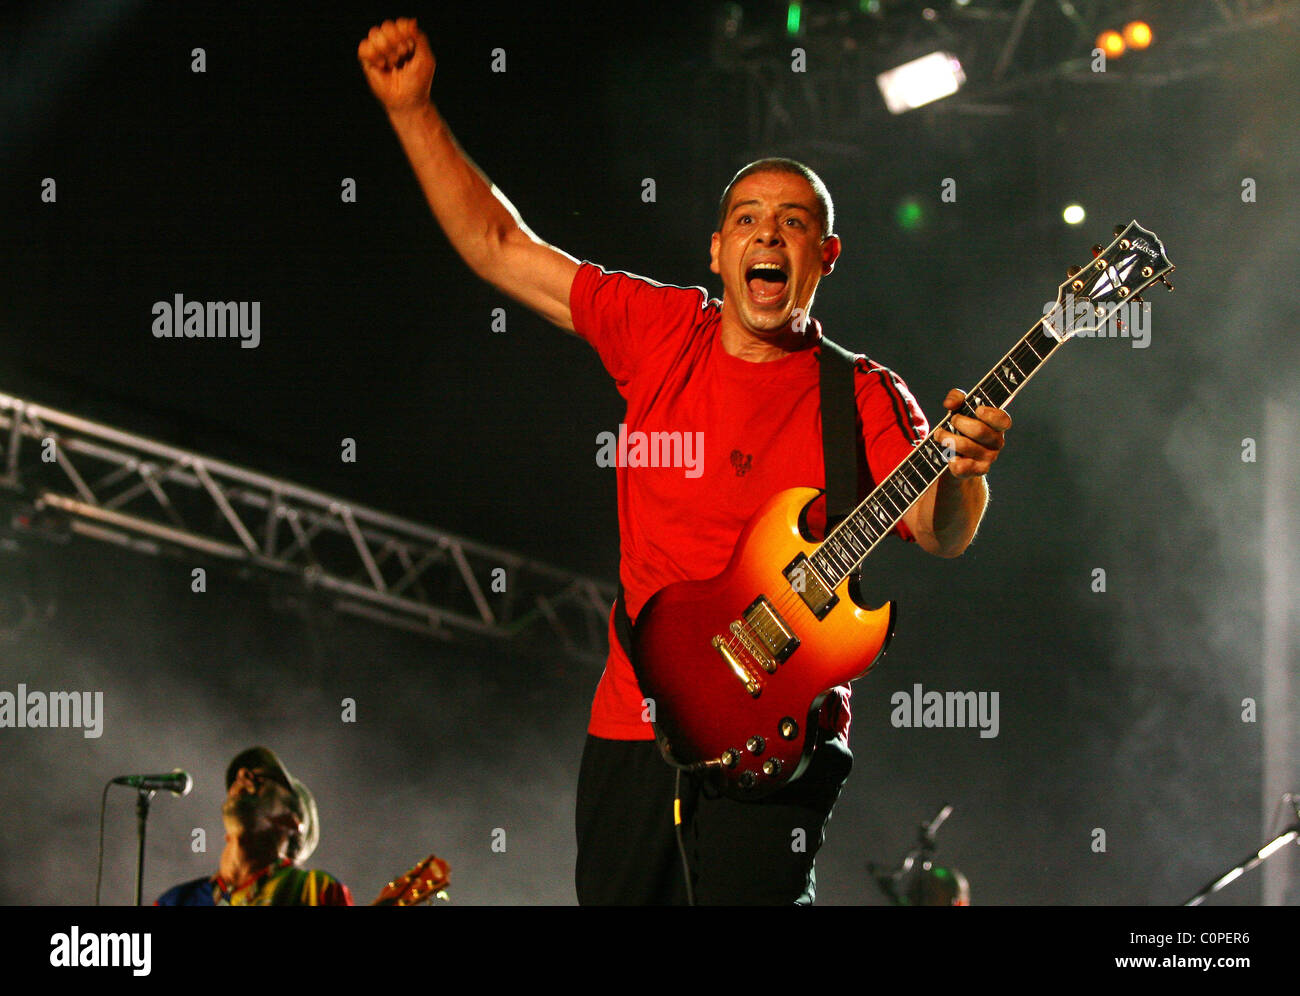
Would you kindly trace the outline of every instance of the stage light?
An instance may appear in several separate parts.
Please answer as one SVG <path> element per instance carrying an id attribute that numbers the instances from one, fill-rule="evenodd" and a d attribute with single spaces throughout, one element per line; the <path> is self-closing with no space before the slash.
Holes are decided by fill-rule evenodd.
<path id="1" fill-rule="evenodd" d="M 1135 21 L 1127 23 L 1123 30 L 1123 39 L 1129 48 L 1136 50 L 1146 49 L 1152 43 L 1152 32 L 1149 25 L 1141 21 Z"/>
<path id="2" fill-rule="evenodd" d="M 1108 30 L 1101 33 L 1096 39 L 1095 46 L 1103 51 L 1108 59 L 1118 58 L 1123 55 L 1126 49 L 1125 41 L 1118 31 Z"/>
<path id="3" fill-rule="evenodd" d="M 797 36 L 800 32 L 802 17 L 802 4 L 799 2 L 790 2 L 787 6 L 787 17 L 786 26 L 787 34 L 791 36 Z"/>
<path id="4" fill-rule="evenodd" d="M 913 196 L 909 196 L 900 201 L 896 207 L 895 218 L 897 225 L 902 229 L 909 232 L 916 231 L 924 227 L 925 219 L 924 210 L 919 199 Z"/>
<path id="5" fill-rule="evenodd" d="M 1081 223 L 1085 220 L 1086 214 L 1084 208 L 1078 204 L 1069 204 L 1063 211 L 1062 215 L 1065 222 L 1071 225 L 1077 225 Z"/>
<path id="6" fill-rule="evenodd" d="M 899 114 L 956 93 L 966 80 L 963 69 L 955 56 L 942 52 L 935 52 L 877 75 L 877 82 L 887 107 L 892 114 Z"/>

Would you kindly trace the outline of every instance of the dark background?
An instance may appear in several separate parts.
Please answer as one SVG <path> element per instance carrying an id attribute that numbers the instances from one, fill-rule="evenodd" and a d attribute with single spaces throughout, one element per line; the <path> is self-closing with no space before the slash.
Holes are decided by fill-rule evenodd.
<path id="1" fill-rule="evenodd" d="M 880 902 L 865 864 L 897 860 L 943 801 L 958 808 L 940 836 L 940 856 L 969 876 L 976 904 L 1169 904 L 1183 899 L 1265 838 L 1260 725 L 1242 721 L 1242 699 L 1261 699 L 1265 479 L 1269 451 L 1243 462 L 1242 439 L 1263 440 L 1267 398 L 1295 414 L 1298 382 L 1291 258 L 1299 233 L 1295 23 L 1195 44 L 1207 23 L 1171 16 L 1169 3 L 1122 5 L 1153 22 L 1160 73 L 1091 83 L 1045 73 L 1074 46 L 1056 5 L 1039 4 L 1010 76 L 1037 80 L 997 98 L 997 108 L 814 116 L 791 90 L 789 125 L 771 125 L 745 77 L 710 60 L 715 5 L 687 3 L 619 12 L 601 5 L 151 4 L 11 4 L 5 11 L 0 115 L 0 390 L 612 581 L 617 567 L 614 473 L 595 466 L 596 434 L 618 426 L 621 401 L 592 351 L 476 281 L 447 245 L 355 60 L 356 43 L 383 17 L 417 15 L 439 60 L 432 95 L 461 142 L 540 236 L 583 259 L 721 293 L 706 256 L 718 195 L 736 168 L 763 154 L 793 154 L 820 172 L 834 196 L 845 253 L 817 297 L 817 314 L 837 338 L 899 371 L 932 419 L 948 387 L 973 384 L 1036 318 L 1066 270 L 1132 217 L 1165 239 L 1179 291 L 1154 294 L 1150 348 L 1119 339 L 1071 342 L 1016 402 L 1008 449 L 990 479 L 993 501 L 977 542 L 958 562 L 935 561 L 897 543 L 872 555 L 867 591 L 899 600 L 901 622 L 885 665 L 855 687 L 854 767 L 818 866 L 823 903 Z M 73 730 L 0 729 L 0 904 L 88 903 L 95 887 L 96 792 L 114 774 L 185 767 L 197 776 L 192 796 L 154 802 L 146 895 L 213 869 L 221 844 L 221 772 L 239 748 L 265 741 L 318 795 L 325 837 L 312 863 L 344 878 L 362 900 L 431 849 L 451 861 L 456 903 L 571 903 L 573 786 L 596 668 L 538 660 L 526 647 L 446 646 L 284 598 L 261 578 L 215 572 L 204 595 L 190 592 L 190 562 L 147 558 L 82 539 L 54 546 L 26 536 L 0 555 L 0 592 L 52 608 L 45 621 L 0 641 L 0 689 L 102 689 L 108 715 L 98 741 Z M 262 344 L 153 337 L 151 305 L 180 293 L 188 300 L 260 300 Z M 893 729 L 888 697 L 919 682 L 927 689 L 999 692 L 1001 731 Z M 107 808 L 104 901 L 129 902 L 134 863 L 133 796 L 117 789 Z M 922 4 L 898 3 L 864 64 L 903 49 Z M 848 57 L 810 44 L 809 76 L 840 74 Z M 905 232 L 894 213 L 909 196 L 923 205 L 925 225 Z M 748 22 L 782 24 L 784 4 L 747 3 Z M 1219 902 L 1259 902 L 1258 875 L 1234 884 Z M 1078 229 L 1060 222 L 1061 207 L 1077 199 L 1089 212 Z M 983 73 L 1006 34 L 975 40 Z M 358 723 L 340 722 L 342 698 L 357 699 Z M 357 462 L 339 460 L 342 438 L 357 440 Z M 507 333 L 490 332 L 495 307 L 507 309 Z M 41 202 L 43 178 L 57 180 L 57 203 Z M 206 50 L 206 73 L 190 71 L 193 48 Z M 345 177 L 357 181 L 357 203 L 340 200 Z M 507 72 L 489 70 L 494 48 L 506 50 Z M 940 201 L 943 179 L 956 179 L 957 201 Z M 193 829 L 206 830 L 207 853 L 191 851 Z M 1242 202 L 1244 177 L 1257 181 L 1257 201 Z"/>

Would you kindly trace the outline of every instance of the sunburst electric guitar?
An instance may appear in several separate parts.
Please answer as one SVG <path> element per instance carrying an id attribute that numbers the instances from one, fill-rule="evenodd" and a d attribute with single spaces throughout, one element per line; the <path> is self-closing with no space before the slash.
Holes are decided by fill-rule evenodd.
<path id="1" fill-rule="evenodd" d="M 725 793 L 740 798 L 759 798 L 800 777 L 814 750 L 818 710 L 829 690 L 866 674 L 884 651 L 892 633 L 895 611 L 892 601 L 872 610 L 855 603 L 851 586 L 864 559 L 947 467 L 947 455 L 933 435 L 940 427 L 954 433 L 948 413 L 914 451 L 820 542 L 808 539 L 803 527 L 804 511 L 822 493 L 815 488 L 795 488 L 773 495 L 746 525 L 727 568 L 713 579 L 672 584 L 644 604 L 633 630 L 633 666 L 642 691 L 654 704 L 655 731 L 669 763 L 693 770 L 717 772 Z M 1116 228 L 1116 239 L 1107 247 L 1094 246 L 1094 258 L 1087 266 L 1070 268 L 1053 305 L 970 392 L 958 412 L 973 417 L 977 405 L 1005 408 L 1040 366 L 1073 334 L 1103 332 L 1140 293 L 1173 270 L 1159 238 L 1134 222 Z"/>

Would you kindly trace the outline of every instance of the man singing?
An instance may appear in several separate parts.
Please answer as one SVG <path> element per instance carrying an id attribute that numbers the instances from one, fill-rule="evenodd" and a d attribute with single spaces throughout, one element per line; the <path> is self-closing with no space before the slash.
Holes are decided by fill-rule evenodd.
<path id="1" fill-rule="evenodd" d="M 743 527 L 762 503 L 780 490 L 825 481 L 818 371 L 820 326 L 809 317 L 814 293 L 841 253 L 830 196 L 815 173 L 792 160 L 761 160 L 742 169 L 723 193 L 710 248 L 712 272 L 722 279 L 723 300 L 583 263 L 537 238 L 458 146 L 429 97 L 435 63 L 427 40 L 410 18 L 373 27 L 357 51 L 365 76 L 386 111 L 442 231 L 472 270 L 501 291 L 592 344 L 626 402 L 626 433 L 674 433 L 704 443 L 700 466 L 618 466 L 621 604 L 631 622 L 654 592 L 676 581 L 709 578 L 725 568 Z M 796 781 L 757 802 L 722 797 L 692 778 L 683 794 L 682 856 L 674 832 L 675 773 L 659 756 L 644 701 L 611 613 L 611 653 L 595 695 L 578 788 L 578 899 L 584 903 L 810 904 L 814 894 L 813 864 L 828 817 L 850 767 L 848 689 L 837 689 L 825 700 L 810 768 Z M 984 477 L 999 454 L 1011 419 L 1000 410 L 981 406 L 937 439 L 954 453 L 945 472 L 904 517 L 895 531 L 928 552 L 947 558 L 961 554 L 975 534 L 988 497 Z M 859 359 L 854 374 L 862 494 L 888 474 L 928 430 L 925 418 L 901 380 L 885 367 Z M 943 404 L 955 410 L 965 397 L 954 389 Z M 803 830 L 804 848 L 791 847 L 794 830 Z"/>
<path id="2" fill-rule="evenodd" d="M 352 906 L 349 888 L 326 873 L 301 867 L 317 846 L 321 830 L 315 799 L 304 784 L 291 776 L 275 754 L 265 747 L 252 747 L 231 760 L 226 773 L 227 796 L 222 808 L 225 842 L 216 874 L 172 887 L 157 900 L 156 906 Z"/>

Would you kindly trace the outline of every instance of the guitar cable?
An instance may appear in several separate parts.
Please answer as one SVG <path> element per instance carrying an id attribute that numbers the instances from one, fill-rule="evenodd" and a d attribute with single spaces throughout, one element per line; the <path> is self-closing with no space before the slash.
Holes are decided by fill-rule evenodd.
<path id="1" fill-rule="evenodd" d="M 681 785 L 684 766 L 675 766 L 677 769 L 675 778 L 674 805 L 674 829 L 682 865 L 687 901 L 687 905 L 696 906 L 689 863 L 683 835 Z"/>
<path id="2" fill-rule="evenodd" d="M 111 783 L 106 783 L 101 798 L 101 803 L 99 825 L 99 847 L 97 872 L 95 888 L 95 896 L 94 905 L 98 907 L 100 902 L 104 856 L 104 831 L 106 808 L 106 800 L 108 792 L 111 787 Z"/>

